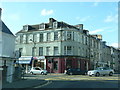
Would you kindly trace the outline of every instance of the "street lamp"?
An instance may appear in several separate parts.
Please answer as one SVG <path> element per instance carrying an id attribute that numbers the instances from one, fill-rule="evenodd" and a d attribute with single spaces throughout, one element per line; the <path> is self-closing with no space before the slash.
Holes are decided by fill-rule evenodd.
<path id="1" fill-rule="evenodd" d="M 36 42 L 34 42 L 31 38 L 30 41 L 32 41 L 34 45 L 32 49 L 32 56 L 33 58 L 32 63 L 32 67 L 34 67 L 34 60 L 35 52 L 35 48 Z"/>

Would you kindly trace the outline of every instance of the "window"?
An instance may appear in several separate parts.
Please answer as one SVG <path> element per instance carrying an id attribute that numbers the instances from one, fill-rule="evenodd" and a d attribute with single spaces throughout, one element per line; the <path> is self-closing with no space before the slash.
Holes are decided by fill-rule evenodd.
<path id="1" fill-rule="evenodd" d="M 22 56 L 23 48 L 19 48 L 19 57 L 21 57 Z"/>
<path id="2" fill-rule="evenodd" d="M 39 47 L 39 56 L 43 56 L 43 47 Z"/>
<path id="3" fill-rule="evenodd" d="M 72 52 L 72 47 L 71 46 L 67 46 L 67 54 L 71 54 Z"/>
<path id="4" fill-rule="evenodd" d="M 54 61 L 54 65 L 53 63 L 54 66 L 54 70 L 58 70 L 58 61 Z"/>
<path id="5" fill-rule="evenodd" d="M 40 36 L 40 42 L 43 42 L 43 33 L 41 33 Z"/>
<path id="6" fill-rule="evenodd" d="M 54 22 L 53 24 L 53 28 L 57 28 L 58 26 L 58 22 Z"/>
<path id="7" fill-rule="evenodd" d="M 54 47 L 54 55 L 58 55 L 58 47 Z"/>
<path id="8" fill-rule="evenodd" d="M 32 50 L 32 56 L 36 56 L 36 47 L 33 47 Z"/>
<path id="9" fill-rule="evenodd" d="M 26 26 L 23 26 L 23 30 L 28 30 L 28 25 L 24 25 Z"/>
<path id="10" fill-rule="evenodd" d="M 72 46 L 64 46 L 64 54 L 67 55 L 71 55 L 72 53 Z"/>
<path id="11" fill-rule="evenodd" d="M 33 35 L 31 33 L 28 37 L 28 41 L 29 43 L 33 42 Z"/>
<path id="12" fill-rule="evenodd" d="M 71 31 L 67 31 L 67 40 L 72 40 L 72 35 Z"/>
<path id="13" fill-rule="evenodd" d="M 21 35 L 20 38 L 20 43 L 23 43 L 23 35 Z"/>
<path id="14" fill-rule="evenodd" d="M 43 23 L 39 25 L 39 29 L 41 30 L 45 29 L 45 24 Z"/>
<path id="15" fill-rule="evenodd" d="M 58 32 L 54 32 L 54 40 L 58 40 Z"/>
<path id="16" fill-rule="evenodd" d="M 46 55 L 49 55 L 50 53 L 50 47 L 46 47 Z"/>
<path id="17" fill-rule="evenodd" d="M 51 38 L 49 37 L 51 37 L 50 34 L 51 33 L 47 33 L 47 41 L 50 41 Z"/>
<path id="18" fill-rule="evenodd" d="M 23 43 L 26 43 L 26 35 L 23 35 Z"/>

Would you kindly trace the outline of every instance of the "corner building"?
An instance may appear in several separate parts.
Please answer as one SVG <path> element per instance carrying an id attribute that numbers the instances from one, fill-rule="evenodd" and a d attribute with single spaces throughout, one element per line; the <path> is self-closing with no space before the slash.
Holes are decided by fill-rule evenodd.
<path id="1" fill-rule="evenodd" d="M 49 18 L 49 22 L 48 23 L 44 23 L 33 25 L 25 25 L 24 24 L 23 29 L 16 33 L 16 51 L 19 51 L 21 57 L 31 56 L 35 58 L 36 56 L 36 60 L 34 60 L 34 66 L 38 66 L 48 70 L 49 72 L 58 73 L 64 73 L 64 70 L 67 68 L 80 68 L 83 70 L 88 70 L 91 68 L 89 56 L 90 51 L 89 48 L 89 34 L 88 30 L 84 30 L 83 28 L 83 24 L 74 25 L 70 25 L 62 21 L 60 22 L 52 18 Z M 45 57 L 45 59 L 44 60 L 38 59 L 41 57 Z M 30 63 L 28 66 L 32 67 L 31 66 Z"/>

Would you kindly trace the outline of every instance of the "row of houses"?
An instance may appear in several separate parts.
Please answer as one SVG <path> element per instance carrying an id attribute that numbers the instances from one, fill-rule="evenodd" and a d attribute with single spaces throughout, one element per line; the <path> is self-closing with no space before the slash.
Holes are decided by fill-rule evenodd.
<path id="1" fill-rule="evenodd" d="M 34 25 L 24 25 L 22 29 L 16 33 L 16 39 L 15 44 L 16 42 L 16 48 L 15 48 L 20 54 L 21 58 L 19 58 L 19 62 L 26 70 L 26 72 L 29 72 L 30 67 L 33 66 L 38 66 L 48 70 L 48 71 L 56 73 L 63 73 L 66 68 L 81 68 L 82 70 L 86 70 L 93 69 L 99 66 L 107 66 L 112 68 L 118 71 L 119 60 L 120 54 L 120 50 L 115 48 L 111 46 L 107 46 L 105 41 L 102 41 L 102 35 L 91 35 L 88 30 L 85 30 L 83 24 L 74 25 L 70 25 L 62 21 L 58 21 L 53 18 L 49 18 L 49 19 L 48 23 L 42 23 Z M 31 57 L 33 57 L 32 59 L 32 63 L 34 60 L 34 64 L 31 65 Z M 26 63 L 25 61 L 26 59 Z"/>

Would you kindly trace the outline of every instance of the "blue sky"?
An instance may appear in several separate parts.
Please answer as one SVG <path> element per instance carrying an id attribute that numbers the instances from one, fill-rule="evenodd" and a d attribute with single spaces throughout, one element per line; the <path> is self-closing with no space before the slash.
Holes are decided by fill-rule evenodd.
<path id="1" fill-rule="evenodd" d="M 63 21 L 69 24 L 73 25 L 80 24 L 84 24 L 84 29 L 90 30 L 89 31 L 89 33 L 92 34 L 100 34 L 103 36 L 103 40 L 107 42 L 107 45 L 117 46 L 118 40 L 118 3 L 116 2 L 3 2 L 0 6 L 3 10 L 2 11 L 2 19 L 9 28 L 14 34 L 20 30 L 21 30 L 23 25 L 29 24 L 31 25 L 35 24 L 39 24 L 43 22 L 48 22 L 49 18 L 54 18 L 59 21 Z"/>

